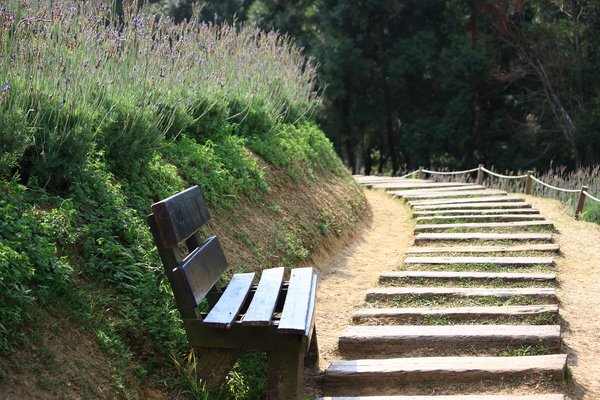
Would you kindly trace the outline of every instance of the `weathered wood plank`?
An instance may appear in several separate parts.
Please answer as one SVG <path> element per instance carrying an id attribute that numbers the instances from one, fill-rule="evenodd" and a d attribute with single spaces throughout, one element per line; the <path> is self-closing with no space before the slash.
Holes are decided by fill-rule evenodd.
<path id="1" fill-rule="evenodd" d="M 411 247 L 407 249 L 406 254 L 422 254 L 445 253 L 499 253 L 540 251 L 547 252 L 559 252 L 560 248 L 559 244 L 530 244 L 522 245 L 500 246 L 454 246 L 432 247 Z"/>
<path id="2" fill-rule="evenodd" d="M 464 198 L 442 199 L 427 200 L 423 200 L 407 201 L 412 206 L 440 205 L 458 204 L 477 203 L 477 204 L 482 203 L 517 202 L 521 202 L 524 200 L 517 196 L 503 195 L 505 196 L 474 197 Z"/>
<path id="3" fill-rule="evenodd" d="M 398 197 L 402 197 L 410 195 L 428 194 L 442 192 L 470 191 L 477 190 L 483 190 L 487 189 L 483 186 L 475 185 L 469 185 L 467 186 L 437 187 L 429 188 L 425 188 L 405 190 L 399 190 L 389 191 L 390 194 Z"/>
<path id="4" fill-rule="evenodd" d="M 446 317 L 450 318 L 481 317 L 489 318 L 508 317 L 521 317 L 543 315 L 558 314 L 559 308 L 557 304 L 552 305 L 509 306 L 466 307 L 411 307 L 367 308 L 358 310 L 353 313 L 353 322 L 360 322 L 365 319 L 376 318 L 389 318 L 391 319 L 427 317 Z"/>
<path id="5" fill-rule="evenodd" d="M 197 185 L 156 203 L 151 206 L 162 241 L 165 247 L 171 248 L 176 246 L 191 236 L 207 222 L 210 218 L 209 212 L 201 192 Z"/>
<path id="6" fill-rule="evenodd" d="M 273 313 L 278 300 L 282 283 L 283 282 L 284 268 L 279 268 L 267 269 L 262 271 L 261 278 L 251 303 L 246 312 L 242 321 L 242 325 L 255 326 L 266 326 L 270 324 L 273 317 Z"/>
<path id="7" fill-rule="evenodd" d="M 504 191 L 500 190 L 484 189 L 479 190 L 461 191 L 442 191 L 433 193 L 417 194 L 412 194 L 401 196 L 403 199 L 408 201 L 424 199 L 437 199 L 456 198 L 460 198 L 470 196 L 505 196 L 508 194 Z"/>
<path id="8" fill-rule="evenodd" d="M 511 228 L 538 227 L 553 228 L 554 226 L 552 222 L 543 220 L 545 221 L 525 221 L 503 222 L 473 223 L 440 224 L 417 224 L 414 228 L 414 232 L 425 232 L 435 230 L 464 229 L 479 229 L 483 228 L 490 229 Z"/>
<path id="9" fill-rule="evenodd" d="M 471 232 L 467 232 L 463 233 L 420 233 L 415 236 L 415 243 L 418 244 L 430 241 L 497 241 L 501 240 L 518 241 L 552 241 L 552 234 L 548 233 L 493 233 Z"/>
<path id="10" fill-rule="evenodd" d="M 453 287 L 449 288 L 443 287 L 383 287 L 381 288 L 374 288 L 367 291 L 366 297 L 367 301 L 380 300 L 385 300 L 400 296 L 429 296 L 433 297 L 437 296 L 454 297 L 494 297 L 507 298 L 519 296 L 526 296 L 534 298 L 541 298 L 556 299 L 556 289 L 552 288 L 463 288 Z"/>
<path id="11" fill-rule="evenodd" d="M 545 265 L 549 266 L 554 265 L 554 259 L 551 257 L 448 257 L 440 256 L 434 257 L 421 256 L 419 257 L 407 257 L 404 262 L 406 265 L 415 264 L 486 264 L 509 265 Z"/>
<path id="12" fill-rule="evenodd" d="M 545 394 L 543 395 L 436 395 L 430 396 L 426 395 L 406 396 L 377 396 L 339 397 L 324 397 L 317 400 L 565 400 L 565 396 L 561 394 Z"/>
<path id="13" fill-rule="evenodd" d="M 170 280 L 173 292 L 178 300 L 178 306 L 185 308 L 195 308 L 215 284 L 228 266 L 224 253 L 217 237 L 213 236 L 200 246 L 194 250 L 172 271 Z"/>
<path id="14" fill-rule="evenodd" d="M 303 268 L 296 268 L 291 271 L 287 296 L 283 308 L 278 331 L 285 333 L 295 333 L 304 334 L 306 330 L 307 322 L 310 317 L 309 312 L 310 306 L 312 301 L 311 297 L 315 295 L 312 290 L 313 288 L 313 269 L 309 267 Z"/>
<path id="15" fill-rule="evenodd" d="M 470 183 L 459 183 L 437 182 L 413 182 L 413 180 L 406 180 L 404 181 L 390 182 L 380 183 L 376 183 L 372 184 L 372 189 L 400 190 L 419 190 L 432 189 L 436 188 L 444 190 L 445 189 L 459 187 L 467 187 L 471 188 L 477 185 Z"/>
<path id="16" fill-rule="evenodd" d="M 457 203 L 445 204 L 419 205 L 412 206 L 414 211 L 441 210 L 470 209 L 483 209 L 487 208 L 492 209 L 506 208 L 510 209 L 517 208 L 521 208 L 530 209 L 532 204 L 522 201 L 511 200 L 506 202 L 487 202 L 469 203 L 455 204 Z"/>
<path id="17" fill-rule="evenodd" d="M 478 381 L 484 379 L 493 379 L 502 382 L 503 378 L 543 374 L 548 375 L 559 381 L 564 381 L 566 366 L 566 354 L 556 354 L 552 355 L 505 357 L 431 357 L 382 359 L 370 360 L 345 360 L 332 362 L 324 373 L 323 379 L 324 389 L 329 392 L 336 392 L 343 395 L 349 392 L 355 394 L 363 388 L 374 388 L 396 387 L 403 384 L 446 381 L 458 382 Z"/>
<path id="18" fill-rule="evenodd" d="M 448 281 L 455 280 L 480 280 L 482 281 L 489 280 L 524 281 L 556 281 L 556 275 L 549 273 L 513 273 L 477 272 L 473 271 L 463 272 L 431 271 L 391 271 L 380 274 L 379 282 L 384 283 L 399 279 L 427 279 Z"/>
<path id="19" fill-rule="evenodd" d="M 443 222 L 444 221 L 489 221 L 506 222 L 523 221 L 542 220 L 546 219 L 541 215 L 537 214 L 488 214 L 484 215 L 462 214 L 456 215 L 444 215 L 415 217 L 415 220 L 420 223 L 424 222 L 437 221 Z"/>
<path id="20" fill-rule="evenodd" d="M 243 274 L 235 274 L 221 297 L 203 321 L 203 324 L 209 327 L 224 328 L 229 328 L 236 318 L 250 291 L 255 273 L 245 273 Z"/>
<path id="21" fill-rule="evenodd" d="M 345 329 L 339 337 L 338 348 L 343 353 L 365 353 L 370 358 L 377 358 L 376 353 L 397 353 L 424 347 L 431 348 L 461 345 L 462 346 L 476 345 L 480 347 L 502 345 L 535 345 L 541 342 L 553 350 L 558 350 L 560 346 L 560 325 L 357 325 L 351 325 Z"/>
<path id="22" fill-rule="evenodd" d="M 412 213 L 414 217 L 431 216 L 472 215 L 485 215 L 492 214 L 490 215 L 509 214 L 523 214 L 527 215 L 532 214 L 539 214 L 539 210 L 531 208 L 518 208 L 512 209 L 508 208 L 502 209 L 492 209 L 456 209 L 436 210 L 414 211 Z"/>

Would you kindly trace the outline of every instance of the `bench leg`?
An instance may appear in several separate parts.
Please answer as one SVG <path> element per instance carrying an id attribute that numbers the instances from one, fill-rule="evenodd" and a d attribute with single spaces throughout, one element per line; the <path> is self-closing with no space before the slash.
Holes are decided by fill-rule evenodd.
<path id="1" fill-rule="evenodd" d="M 211 391 L 219 389 L 224 382 L 227 375 L 233 367 L 242 352 L 237 350 L 196 347 L 194 349 L 196 364 L 196 376 L 200 384 L 205 386 L 207 390 Z"/>
<path id="2" fill-rule="evenodd" d="M 287 353 L 271 352 L 269 354 L 267 384 L 267 400 L 293 400 L 300 399 L 302 392 L 304 368 L 304 352 Z"/>
<path id="3" fill-rule="evenodd" d="M 318 368 L 319 362 L 319 353 L 316 328 L 314 326 L 313 331 L 311 338 L 310 345 L 304 361 L 304 365 L 308 367 L 314 367 Z"/>

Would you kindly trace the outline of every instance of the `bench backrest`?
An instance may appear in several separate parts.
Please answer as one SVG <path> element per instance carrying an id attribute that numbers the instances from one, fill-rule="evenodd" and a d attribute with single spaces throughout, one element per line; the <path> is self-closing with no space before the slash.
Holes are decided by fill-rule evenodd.
<path id="1" fill-rule="evenodd" d="M 197 306 L 215 285 L 228 265 L 217 236 L 210 237 L 207 241 L 202 241 L 199 231 L 210 219 L 210 215 L 200 189 L 195 186 L 152 205 L 152 214 L 148 216 L 147 221 L 150 227 L 180 312 L 183 318 L 198 318 Z M 188 254 L 183 258 L 182 251 Z"/>

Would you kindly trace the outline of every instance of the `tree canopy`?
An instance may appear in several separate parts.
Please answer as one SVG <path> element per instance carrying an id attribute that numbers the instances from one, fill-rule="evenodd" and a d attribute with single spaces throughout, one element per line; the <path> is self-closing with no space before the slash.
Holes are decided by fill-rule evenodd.
<path id="1" fill-rule="evenodd" d="M 580 166 L 600 163 L 600 103 L 599 88 L 600 3 L 592 0 L 561 1 L 557 0 L 360 0 L 351 2 L 336 0 L 228 0 L 207 2 L 202 11 L 203 18 L 231 20 L 288 33 L 305 48 L 307 56 L 314 57 L 319 65 L 318 83 L 325 99 L 320 121 L 345 163 L 356 172 L 399 172 L 422 165 L 452 168 L 471 167 L 481 162 L 502 169 L 545 169 L 552 165 Z M 191 0 L 163 0 L 159 5 L 176 18 L 184 18 L 191 10 Z"/>

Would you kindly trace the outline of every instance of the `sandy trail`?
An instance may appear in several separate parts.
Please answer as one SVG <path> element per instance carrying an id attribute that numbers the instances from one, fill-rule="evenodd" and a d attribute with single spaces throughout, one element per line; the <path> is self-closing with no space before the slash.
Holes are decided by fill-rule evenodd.
<path id="1" fill-rule="evenodd" d="M 352 312 L 363 304 L 367 290 L 377 285 L 378 276 L 381 272 L 394 270 L 402 265 L 406 249 L 412 245 L 414 224 L 410 217 L 410 208 L 380 191 L 366 190 L 365 194 L 373 216 L 357 234 L 356 239 L 332 256 L 318 259 L 314 264 L 319 276 L 319 285 L 317 297 L 316 324 L 318 335 L 321 371 L 327 367 L 331 361 L 340 357 L 337 351 L 337 340 L 344 329 L 351 324 Z M 317 373 L 308 374 L 305 390 L 311 398 L 318 397 L 316 377 Z"/>
<path id="2" fill-rule="evenodd" d="M 526 196 L 527 200 L 545 216 L 554 223 L 559 232 L 556 240 L 560 244 L 562 256 L 557 258 L 559 273 L 559 289 L 560 313 L 563 320 L 563 339 L 569 355 L 568 361 L 571 374 L 569 385 L 569 399 L 600 400 L 600 372 L 597 368 L 600 361 L 600 226 L 589 222 L 576 221 L 559 201 Z"/>

